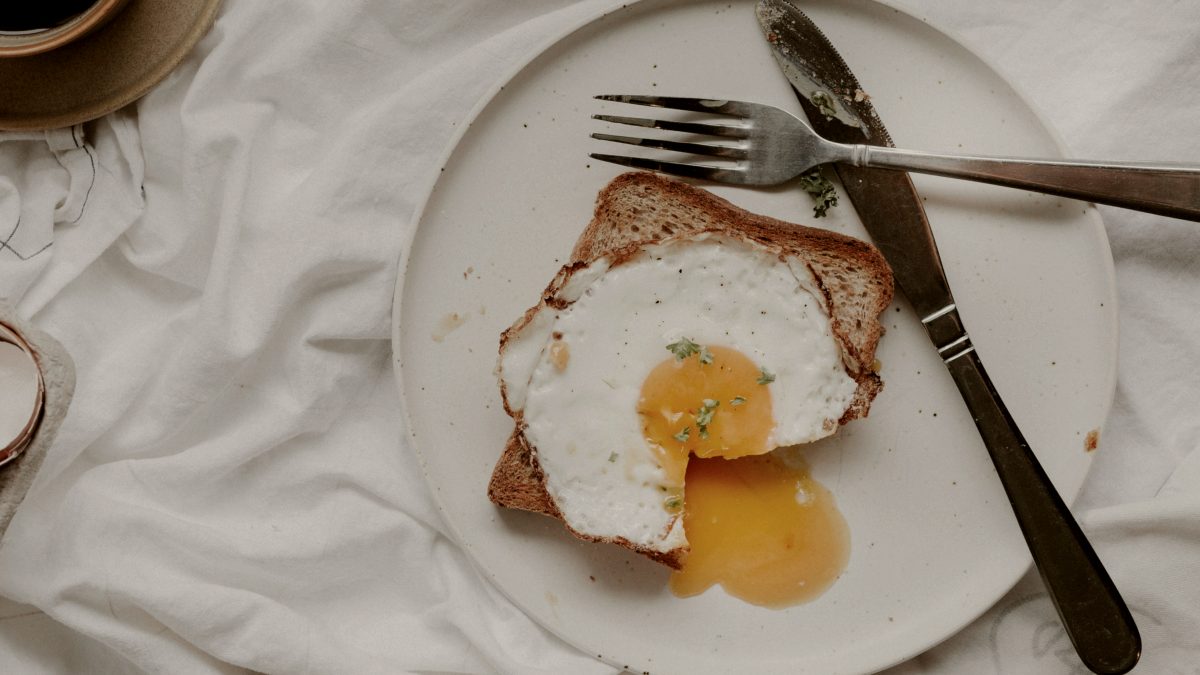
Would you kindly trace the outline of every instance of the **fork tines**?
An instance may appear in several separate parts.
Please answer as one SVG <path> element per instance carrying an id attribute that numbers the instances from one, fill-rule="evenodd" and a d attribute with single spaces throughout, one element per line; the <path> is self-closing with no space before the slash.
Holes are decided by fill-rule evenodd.
<path id="1" fill-rule="evenodd" d="M 595 99 L 608 101 L 680 110 L 737 116 L 742 117 L 749 114 L 749 106 L 743 102 L 726 100 L 639 95 L 596 95 Z"/>
<path id="2" fill-rule="evenodd" d="M 742 102 L 691 98 L 632 95 L 602 95 L 594 97 L 600 100 L 724 116 L 742 119 L 748 112 Z M 620 165 L 694 178 L 738 183 L 737 178 L 741 170 L 736 167 L 719 167 L 598 153 L 590 153 L 591 158 Z M 705 136 L 711 136 L 725 140 L 743 140 L 748 138 L 748 128 L 732 124 L 717 124 L 597 114 L 591 118 L 605 122 Z M 617 135 L 602 133 L 592 133 L 594 139 L 697 155 L 740 161 L 748 158 L 747 150 L 740 147 Z"/>
<path id="3" fill-rule="evenodd" d="M 720 125 L 642 118 L 597 114 L 591 118 L 603 121 L 620 124 L 703 135 L 710 135 L 738 139 L 747 138 L 746 128 L 728 125 Z"/>

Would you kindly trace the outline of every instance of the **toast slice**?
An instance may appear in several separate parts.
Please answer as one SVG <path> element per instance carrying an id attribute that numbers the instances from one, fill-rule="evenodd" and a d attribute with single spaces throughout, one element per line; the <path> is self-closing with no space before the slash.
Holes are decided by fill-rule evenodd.
<path id="1" fill-rule="evenodd" d="M 798 225 L 751 213 L 705 190 L 649 172 L 630 172 L 617 177 L 599 193 L 593 217 L 578 239 L 570 259 L 543 294 L 542 299 L 502 334 L 500 342 L 501 363 L 520 347 L 513 346 L 524 331 L 531 331 L 540 318 L 553 313 L 543 310 L 562 307 L 562 291 L 576 272 L 605 257 L 615 264 L 643 246 L 669 238 L 685 238 L 709 233 L 751 241 L 776 252 L 781 258 L 801 260 L 812 274 L 814 295 L 822 296 L 847 374 L 858 384 L 853 399 L 838 424 L 867 415 L 871 402 L 883 386 L 875 366 L 875 350 L 884 331 L 878 317 L 893 299 L 892 271 L 880 253 L 868 243 L 830 231 Z M 496 505 L 537 512 L 564 520 L 545 484 L 545 475 L 525 435 L 520 396 L 511 391 L 502 373 L 501 390 L 506 410 L 514 420 L 514 429 L 494 470 L 488 489 L 489 497 Z M 598 538 L 567 528 L 585 540 L 615 542 L 678 570 L 687 550 L 655 551 L 623 540 Z"/>

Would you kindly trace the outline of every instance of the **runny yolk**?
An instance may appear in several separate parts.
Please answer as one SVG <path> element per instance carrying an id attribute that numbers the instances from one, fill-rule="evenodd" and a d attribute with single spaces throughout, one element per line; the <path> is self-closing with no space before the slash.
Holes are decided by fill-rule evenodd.
<path id="1" fill-rule="evenodd" d="M 669 584 L 673 594 L 682 597 L 697 595 L 718 582 L 728 593 L 754 605 L 780 608 L 811 600 L 826 590 L 839 576 L 849 559 L 849 533 L 831 494 L 808 475 L 806 468 L 790 466 L 772 454 L 729 461 L 721 459 L 694 459 L 687 468 L 684 525 L 691 548 L 683 570 L 672 574 Z"/>
<path id="2" fill-rule="evenodd" d="M 681 359 L 670 357 L 652 370 L 643 383 L 638 408 L 647 442 L 654 451 L 672 486 L 683 486 L 689 455 L 731 458 L 768 452 L 772 448 L 768 445 L 774 422 L 769 387 L 759 383 L 762 372 L 757 364 L 737 350 L 719 346 L 707 346 L 712 361 L 704 364 L 703 353 L 696 353 Z"/>
<path id="3" fill-rule="evenodd" d="M 671 357 L 654 368 L 643 383 L 638 408 L 646 440 L 666 473 L 664 506 L 671 511 L 683 511 L 684 527 L 691 548 L 683 570 L 671 575 L 670 590 L 680 598 L 698 594 L 719 582 L 728 593 L 755 605 L 780 608 L 815 598 L 834 582 L 848 561 L 850 535 L 830 493 L 808 475 L 807 470 L 787 463 L 770 453 L 774 419 L 770 392 L 759 365 L 734 348 L 709 346 L 682 359 Z"/>

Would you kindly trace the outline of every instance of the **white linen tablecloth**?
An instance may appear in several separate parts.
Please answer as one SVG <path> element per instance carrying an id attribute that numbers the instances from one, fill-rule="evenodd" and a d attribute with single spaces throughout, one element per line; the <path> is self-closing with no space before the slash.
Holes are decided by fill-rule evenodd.
<path id="1" fill-rule="evenodd" d="M 0 672 L 309 673 L 608 673 L 613 669 L 571 649 L 537 626 L 482 580 L 442 526 L 403 434 L 390 367 L 390 309 L 397 263 L 443 154 L 472 107 L 505 72 L 568 26 L 617 0 L 227 1 L 213 29 L 179 70 L 134 107 L 79 128 L 43 134 L 0 134 L 0 295 L 65 345 L 77 364 L 78 386 L 70 415 L 0 546 L 0 594 L 25 605 L 0 616 Z M 1093 470 L 1075 510 L 1138 618 L 1146 645 L 1141 673 L 1193 673 L 1200 660 L 1200 382 L 1200 229 L 1194 224 L 1103 207 L 1117 268 L 1122 338 L 1117 398 Z M 1166 0 L 1132 3 L 909 0 L 906 6 L 998 66 L 1054 125 L 1076 157 L 1200 161 L 1200 3 Z M 991 611 L 942 645 L 896 669 L 896 673 L 1072 673 L 1081 671 L 1033 572 Z"/>

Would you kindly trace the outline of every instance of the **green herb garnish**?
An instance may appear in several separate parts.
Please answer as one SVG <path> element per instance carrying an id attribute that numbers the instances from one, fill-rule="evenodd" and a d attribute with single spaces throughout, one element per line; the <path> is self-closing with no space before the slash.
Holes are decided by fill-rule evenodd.
<path id="1" fill-rule="evenodd" d="M 689 439 L 691 427 L 687 426 L 681 431 L 673 436 L 674 439 L 682 443 L 686 442 Z"/>
<path id="2" fill-rule="evenodd" d="M 698 353 L 702 347 L 684 336 L 677 342 L 667 345 L 666 349 L 672 352 L 675 356 L 677 360 L 682 360 L 693 354 Z"/>
<path id="3" fill-rule="evenodd" d="M 672 510 L 676 510 L 682 507 L 683 503 L 682 498 L 676 495 L 667 498 L 664 502 L 664 506 L 668 509 Z"/>
<path id="4" fill-rule="evenodd" d="M 732 406 L 738 406 L 742 405 L 746 403 L 746 397 L 738 396 L 731 399 L 730 404 Z"/>
<path id="5" fill-rule="evenodd" d="M 765 385 L 775 381 L 775 375 L 771 373 L 764 367 L 760 367 L 760 374 L 756 384 Z"/>
<path id="6" fill-rule="evenodd" d="M 696 414 L 695 418 L 701 440 L 709 437 L 707 428 L 710 423 L 720 402 L 712 399 L 704 399 L 701 407 Z"/>
<path id="7" fill-rule="evenodd" d="M 699 353 L 699 362 L 703 365 L 708 365 L 712 363 L 714 358 L 712 354 L 707 347 L 701 346 Z"/>
<path id="8" fill-rule="evenodd" d="M 809 100 L 817 108 L 820 113 L 828 119 L 832 119 L 838 115 L 832 98 L 826 93 L 822 91 L 814 91 Z"/>
<path id="9" fill-rule="evenodd" d="M 619 455 L 615 452 L 612 452 L 608 458 L 608 462 L 613 463 L 615 463 Z"/>
<path id="10" fill-rule="evenodd" d="M 799 177 L 800 185 L 812 198 L 814 202 L 814 217 L 824 217 L 827 213 L 828 209 L 838 204 L 838 197 L 835 187 L 824 175 L 819 165 Z"/>

